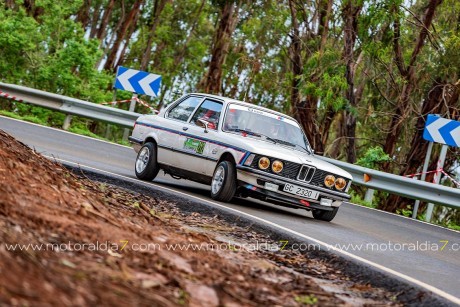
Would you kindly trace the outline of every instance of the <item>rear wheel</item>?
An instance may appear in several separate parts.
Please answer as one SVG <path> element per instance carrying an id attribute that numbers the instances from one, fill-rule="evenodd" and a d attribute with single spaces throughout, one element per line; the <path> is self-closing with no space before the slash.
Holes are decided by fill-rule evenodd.
<path id="1" fill-rule="evenodd" d="M 335 208 L 331 211 L 322 210 L 318 209 L 313 209 L 312 213 L 314 218 L 319 220 L 326 221 L 332 221 L 336 215 L 338 211 L 339 207 L 333 207 Z"/>
<path id="2" fill-rule="evenodd" d="M 215 200 L 224 202 L 228 202 L 234 197 L 236 190 L 237 185 L 236 182 L 236 174 L 235 167 L 232 162 L 227 161 L 223 161 L 218 164 L 216 168 L 212 179 L 211 190 L 211 197 Z"/>
<path id="3" fill-rule="evenodd" d="M 157 175 L 160 169 L 157 162 L 157 155 L 156 146 L 153 142 L 148 142 L 143 145 L 139 151 L 136 159 L 135 166 L 135 173 L 137 177 L 142 180 L 150 181 L 154 179 Z"/>

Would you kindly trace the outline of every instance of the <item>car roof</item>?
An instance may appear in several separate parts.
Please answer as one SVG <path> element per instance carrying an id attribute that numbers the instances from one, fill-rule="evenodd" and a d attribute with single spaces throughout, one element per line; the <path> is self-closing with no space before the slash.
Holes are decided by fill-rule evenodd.
<path id="1" fill-rule="evenodd" d="M 295 121 L 297 121 L 292 117 L 283 113 L 279 112 L 257 105 L 238 100 L 227 97 L 210 94 L 200 93 L 191 93 L 188 95 L 199 95 L 211 98 L 218 99 L 227 103 L 236 103 L 249 107 L 255 107 L 259 109 L 265 110 L 265 111 L 273 113 L 280 116 L 286 117 Z"/>

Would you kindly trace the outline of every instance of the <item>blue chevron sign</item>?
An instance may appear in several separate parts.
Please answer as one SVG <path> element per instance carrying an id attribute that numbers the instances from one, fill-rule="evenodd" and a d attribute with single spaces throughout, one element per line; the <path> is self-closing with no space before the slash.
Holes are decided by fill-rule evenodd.
<path id="1" fill-rule="evenodd" d="M 429 141 L 448 145 L 453 146 L 460 147 L 460 122 L 458 121 L 446 119 L 435 115 L 429 114 L 426 123 L 423 135 L 424 139 Z"/>
<path id="2" fill-rule="evenodd" d="M 142 71 L 126 68 L 127 67 L 118 66 L 115 83 L 114 87 L 118 89 L 124 90 L 132 92 L 139 94 L 143 94 L 155 97 L 158 96 L 160 88 L 161 82 L 161 76 Z"/>

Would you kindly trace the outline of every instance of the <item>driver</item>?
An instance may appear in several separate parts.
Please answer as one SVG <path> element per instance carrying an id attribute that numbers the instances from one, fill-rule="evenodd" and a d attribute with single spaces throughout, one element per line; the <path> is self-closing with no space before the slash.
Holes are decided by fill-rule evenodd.
<path id="1" fill-rule="evenodd" d="M 217 130 L 219 115 L 220 114 L 212 110 L 208 110 L 200 119 L 207 121 L 209 123 L 208 126 L 209 129 Z"/>

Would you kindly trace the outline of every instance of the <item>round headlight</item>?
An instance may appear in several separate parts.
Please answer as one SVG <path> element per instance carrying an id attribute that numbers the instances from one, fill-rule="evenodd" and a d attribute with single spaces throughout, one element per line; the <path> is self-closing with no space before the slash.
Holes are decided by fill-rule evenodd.
<path id="1" fill-rule="evenodd" d="M 280 173 L 283 169 L 283 163 L 281 161 L 275 160 L 272 164 L 272 168 L 273 172 L 278 173 Z"/>
<path id="2" fill-rule="evenodd" d="M 327 175 L 324 180 L 324 184 L 328 187 L 330 188 L 334 186 L 335 182 L 335 177 L 332 175 Z"/>
<path id="3" fill-rule="evenodd" d="M 270 160 L 266 157 L 262 157 L 261 159 L 260 157 L 258 164 L 259 168 L 265 170 L 269 168 L 270 164 Z"/>
<path id="4" fill-rule="evenodd" d="M 337 178 L 335 182 L 335 188 L 339 190 L 343 190 L 345 188 L 346 184 L 346 180 L 342 178 Z"/>

